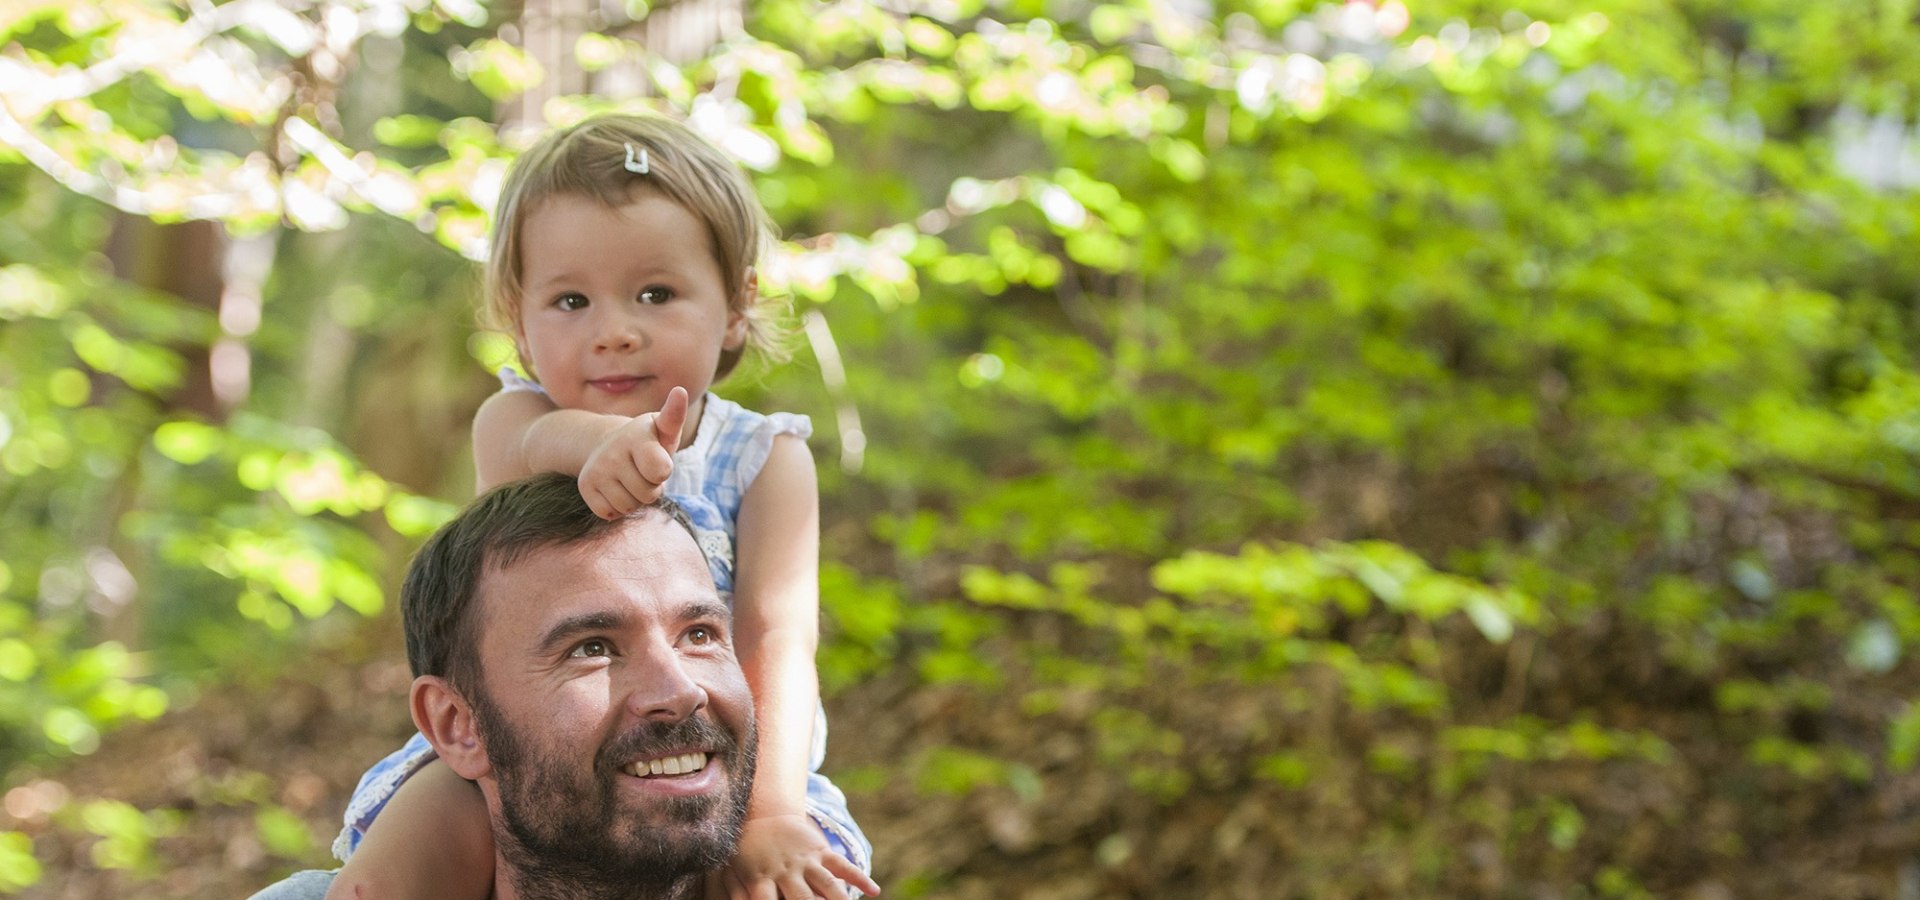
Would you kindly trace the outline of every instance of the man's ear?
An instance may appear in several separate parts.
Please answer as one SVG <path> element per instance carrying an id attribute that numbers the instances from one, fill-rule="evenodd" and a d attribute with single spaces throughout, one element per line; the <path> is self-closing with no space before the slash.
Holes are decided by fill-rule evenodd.
<path id="1" fill-rule="evenodd" d="M 410 698 L 411 714 L 416 727 L 434 747 L 438 755 L 455 773 L 468 780 L 478 780 L 491 772 L 491 766 L 469 702 L 449 683 L 439 676 L 419 676 L 413 682 Z"/>

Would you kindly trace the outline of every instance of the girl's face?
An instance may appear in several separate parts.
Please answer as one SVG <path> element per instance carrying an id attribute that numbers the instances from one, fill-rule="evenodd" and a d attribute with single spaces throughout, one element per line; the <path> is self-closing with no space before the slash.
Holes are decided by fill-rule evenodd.
<path id="1" fill-rule="evenodd" d="M 753 292 L 751 275 L 744 285 L 725 285 L 705 225 L 686 209 L 652 190 L 638 188 L 625 206 L 609 209 L 591 198 L 561 194 L 544 199 L 523 220 L 521 317 L 516 340 L 519 351 L 553 401 L 560 407 L 631 416 L 659 410 L 672 386 L 686 387 L 695 405 L 689 407 L 689 430 L 699 420 L 700 399 L 713 380 L 722 350 L 739 349 L 746 337 L 746 317 L 727 302 L 738 291 Z"/>

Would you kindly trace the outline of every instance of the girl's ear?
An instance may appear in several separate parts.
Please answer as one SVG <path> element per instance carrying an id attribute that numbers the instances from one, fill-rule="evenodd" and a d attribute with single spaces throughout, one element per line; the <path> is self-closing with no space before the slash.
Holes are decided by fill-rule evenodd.
<path id="1" fill-rule="evenodd" d="M 518 364 L 522 370 L 522 374 L 529 378 L 536 378 L 532 370 L 528 345 L 523 324 L 516 324 L 512 333 L 513 340 Z"/>
<path id="2" fill-rule="evenodd" d="M 420 676 L 413 682 L 410 698 L 411 715 L 417 728 L 433 746 L 441 759 L 457 774 L 468 780 L 478 780 L 491 772 L 491 765 L 468 702 L 449 682 L 437 676 Z"/>
<path id="3" fill-rule="evenodd" d="M 752 309 L 758 299 L 757 274 L 753 267 L 747 267 L 739 304 L 730 307 L 723 345 L 724 349 L 731 351 L 739 350 L 745 344 L 748 330 L 749 320 L 746 310 Z"/>

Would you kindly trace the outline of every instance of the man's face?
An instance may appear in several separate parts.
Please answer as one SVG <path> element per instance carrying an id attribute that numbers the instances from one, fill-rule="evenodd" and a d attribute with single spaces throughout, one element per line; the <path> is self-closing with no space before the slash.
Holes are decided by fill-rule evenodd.
<path id="1" fill-rule="evenodd" d="M 711 869 L 725 863 L 734 850 L 752 782 L 754 744 L 750 692 L 732 649 L 731 616 L 716 594 L 706 564 L 690 535 L 663 514 L 649 511 L 600 541 L 537 550 L 508 568 L 487 571 L 479 591 L 481 679 L 485 686 L 471 701 L 491 770 L 491 785 L 501 852 L 520 877 L 521 895 L 543 894 L 536 885 L 612 880 L 633 888 Z"/>

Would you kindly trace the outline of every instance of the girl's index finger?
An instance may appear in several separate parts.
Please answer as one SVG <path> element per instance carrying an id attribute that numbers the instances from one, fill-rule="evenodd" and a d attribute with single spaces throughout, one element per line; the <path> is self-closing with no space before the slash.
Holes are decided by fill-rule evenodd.
<path id="1" fill-rule="evenodd" d="M 677 451 L 689 404 L 688 393 L 684 387 L 675 386 L 670 391 L 654 421 L 654 425 L 656 436 L 663 447 L 671 454 Z"/>
<path id="2" fill-rule="evenodd" d="M 877 882 L 846 858 L 837 853 L 829 852 L 823 854 L 822 864 L 831 874 L 846 882 L 863 894 L 869 896 L 875 896 L 881 894 L 881 888 Z"/>

